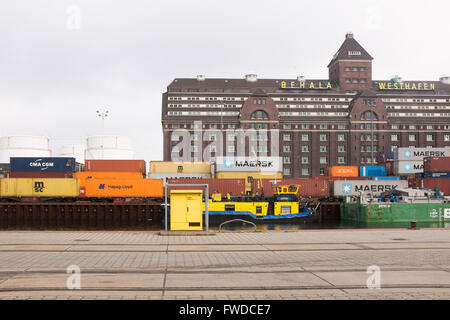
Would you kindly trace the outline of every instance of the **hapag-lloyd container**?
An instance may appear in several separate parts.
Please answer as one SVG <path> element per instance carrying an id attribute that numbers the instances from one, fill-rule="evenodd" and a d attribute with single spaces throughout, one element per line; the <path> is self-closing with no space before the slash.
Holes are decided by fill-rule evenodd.
<path id="1" fill-rule="evenodd" d="M 348 196 L 355 196 L 365 193 L 369 192 L 373 195 L 379 195 L 383 192 L 401 188 L 407 188 L 409 183 L 405 180 L 390 180 L 386 181 L 380 180 L 348 180 L 346 181 L 333 181 L 332 186 L 332 195 L 337 197 Z"/>
<path id="2" fill-rule="evenodd" d="M 245 179 L 224 179 L 220 180 L 216 179 L 170 179 L 166 182 L 169 184 L 209 184 L 209 194 L 216 193 L 221 193 L 224 197 L 227 193 L 231 193 L 235 196 L 245 195 Z M 170 190 L 191 190 L 198 189 L 201 187 L 195 186 L 179 186 L 172 186 L 167 188 L 170 195 Z"/>
<path id="3" fill-rule="evenodd" d="M 425 157 L 423 161 L 424 165 L 424 172 L 446 172 L 450 171 L 450 157 L 427 157 L 426 159 Z"/>
<path id="4" fill-rule="evenodd" d="M 41 157 L 43 158 L 35 157 L 11 157 L 10 160 L 11 168 L 11 172 L 17 171 L 20 172 L 35 172 L 39 171 L 58 172 L 75 172 L 75 158 L 59 157 Z"/>
<path id="5" fill-rule="evenodd" d="M 96 171 L 101 172 L 99 171 L 116 172 L 141 172 L 144 176 L 146 173 L 146 162 L 143 160 L 85 160 L 85 171 Z"/>
<path id="6" fill-rule="evenodd" d="M 422 161 L 426 157 L 450 157 L 450 148 L 417 148 L 413 147 L 411 148 L 396 148 L 394 151 L 394 159 L 395 161 L 399 160 L 404 161 Z"/>
<path id="7" fill-rule="evenodd" d="M 359 175 L 362 177 L 367 177 L 382 176 L 386 176 L 387 172 L 386 171 L 386 167 L 384 166 L 360 166 L 359 171 Z"/>
<path id="8" fill-rule="evenodd" d="M 164 193 L 163 188 L 163 183 L 161 179 L 86 179 L 80 189 L 80 196 L 92 197 L 109 198 L 162 198 Z"/>

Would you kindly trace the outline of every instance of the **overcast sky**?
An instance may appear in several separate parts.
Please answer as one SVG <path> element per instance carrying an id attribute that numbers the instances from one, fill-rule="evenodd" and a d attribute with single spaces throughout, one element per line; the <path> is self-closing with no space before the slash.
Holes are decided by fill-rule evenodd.
<path id="1" fill-rule="evenodd" d="M 240 78 L 253 71 L 261 78 L 293 78 L 301 74 L 309 78 L 328 78 L 327 65 L 343 41 L 347 32 L 352 31 L 356 40 L 373 56 L 373 79 L 386 79 L 398 73 L 405 80 L 436 80 L 444 74 L 450 74 L 450 1 L 372 1 L 230 0 L 224 1 L 202 0 L 148 1 L 128 0 L 5 0 L 0 2 L 0 95 L 1 117 L 0 135 L 46 135 L 50 137 L 54 156 L 58 154 L 62 145 L 83 143 L 88 135 L 109 134 L 131 136 L 134 145 L 135 157 L 148 160 L 162 160 L 161 100 L 167 86 L 174 78 L 193 77 L 199 74 L 217 78 Z M 106 108 L 111 112 L 103 133 L 101 121 L 94 112 L 100 108 Z"/>

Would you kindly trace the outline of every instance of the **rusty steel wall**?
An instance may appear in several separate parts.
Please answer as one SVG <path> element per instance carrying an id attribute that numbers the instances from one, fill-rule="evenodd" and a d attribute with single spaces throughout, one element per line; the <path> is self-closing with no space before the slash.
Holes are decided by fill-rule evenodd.
<path id="1" fill-rule="evenodd" d="M 164 210 L 158 202 L 140 203 L 48 203 L 10 203 L 0 203 L 0 229 L 64 230 L 66 229 L 85 230 L 116 230 L 120 229 L 135 230 L 159 230 L 161 225 L 161 219 L 164 215 Z"/>

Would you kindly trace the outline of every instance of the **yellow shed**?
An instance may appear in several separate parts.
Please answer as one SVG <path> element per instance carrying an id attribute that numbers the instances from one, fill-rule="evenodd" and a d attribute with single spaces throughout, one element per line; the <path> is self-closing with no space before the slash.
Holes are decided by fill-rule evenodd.
<path id="1" fill-rule="evenodd" d="M 203 230 L 202 198 L 203 190 L 170 190 L 170 230 Z"/>

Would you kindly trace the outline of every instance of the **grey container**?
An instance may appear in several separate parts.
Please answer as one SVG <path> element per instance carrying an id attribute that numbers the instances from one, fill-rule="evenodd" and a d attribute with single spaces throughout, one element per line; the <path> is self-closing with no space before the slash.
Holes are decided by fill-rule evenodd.
<path id="1" fill-rule="evenodd" d="M 412 147 L 410 148 L 396 148 L 394 151 L 394 159 L 395 161 L 399 160 L 404 161 L 402 160 L 411 161 L 422 161 L 426 157 L 443 157 L 450 156 L 450 148 L 418 148 Z"/>
<path id="2" fill-rule="evenodd" d="M 423 172 L 423 168 L 424 166 L 423 161 L 395 161 L 394 164 L 394 174 L 397 175 L 405 175 L 417 173 L 421 173 Z"/>
<path id="3" fill-rule="evenodd" d="M 337 180 L 332 182 L 332 195 L 336 197 L 351 196 L 356 196 L 361 194 L 361 192 L 366 193 L 370 192 L 374 195 L 379 195 L 383 192 L 401 188 L 408 188 L 408 181 L 404 180 Z"/>

